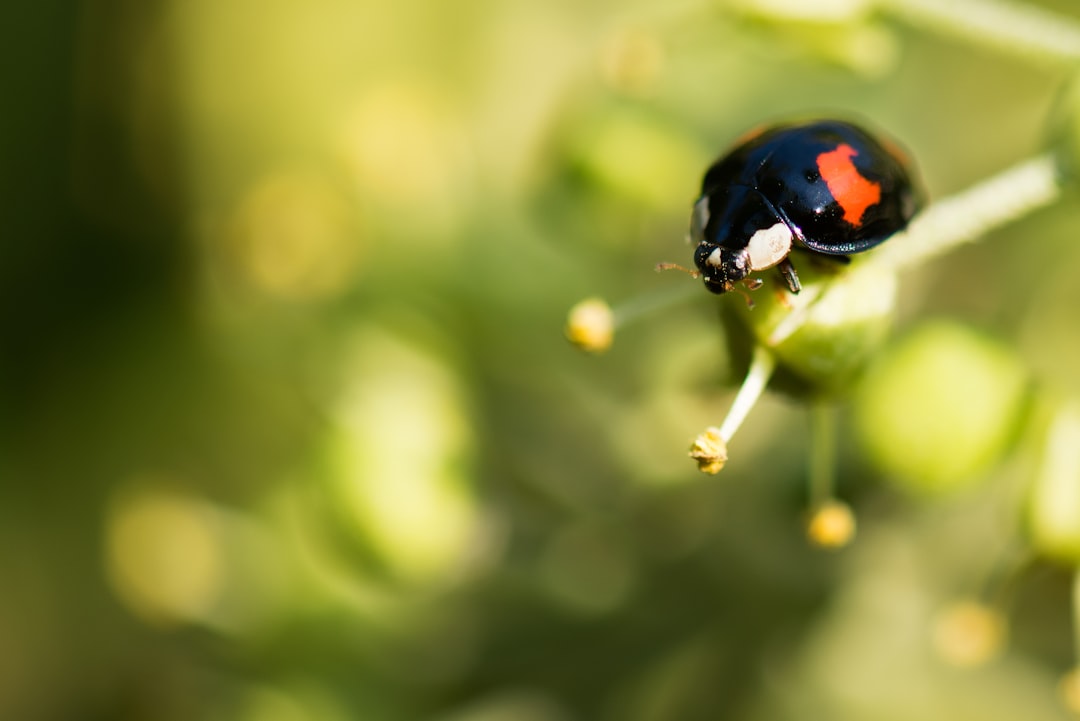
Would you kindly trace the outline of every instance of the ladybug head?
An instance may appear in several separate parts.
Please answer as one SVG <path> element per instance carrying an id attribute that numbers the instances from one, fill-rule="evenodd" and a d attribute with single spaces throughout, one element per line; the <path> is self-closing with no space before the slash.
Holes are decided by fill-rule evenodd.
<path id="1" fill-rule="evenodd" d="M 710 218 L 710 204 L 712 197 L 705 193 L 695 204 L 691 218 L 690 237 L 691 241 L 697 244 L 695 252 L 695 263 L 703 279 L 707 289 L 718 294 L 731 290 L 734 284 L 742 280 L 751 271 L 749 255 L 746 250 L 733 250 L 706 239 L 710 236 L 707 230 Z"/>
<path id="2" fill-rule="evenodd" d="M 735 284 L 744 279 L 751 272 L 749 252 L 746 248 L 735 250 L 712 243 L 703 240 L 697 247 L 695 253 L 695 263 L 702 275 L 706 287 L 709 291 L 719 294 L 732 290 Z"/>

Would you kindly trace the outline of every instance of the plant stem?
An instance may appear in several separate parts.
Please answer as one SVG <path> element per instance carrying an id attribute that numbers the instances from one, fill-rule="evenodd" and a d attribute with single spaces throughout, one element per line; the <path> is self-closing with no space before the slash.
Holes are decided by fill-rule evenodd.
<path id="1" fill-rule="evenodd" d="M 817 508 L 833 498 L 834 494 L 836 462 L 836 430 L 837 422 L 835 410 L 831 403 L 824 401 L 817 401 L 812 405 L 810 421 L 811 425 L 810 442 L 811 440 L 809 478 L 810 508 Z"/>
<path id="2" fill-rule="evenodd" d="M 725 443 L 729 442 L 763 392 L 776 366 L 776 362 L 772 352 L 759 344 L 755 349 L 747 375 L 732 405 L 719 430 L 719 434 Z"/>
<path id="3" fill-rule="evenodd" d="M 1062 193 L 1054 156 L 1046 153 L 1020 163 L 966 190 L 931 205 L 914 220 L 906 231 L 894 237 L 866 257 L 866 263 L 883 264 L 895 270 L 905 269 L 944 253 L 995 228 L 1054 202 Z"/>
<path id="4" fill-rule="evenodd" d="M 1080 566 L 1074 570 L 1072 590 L 1072 614 L 1073 630 L 1074 652 L 1075 657 L 1074 662 L 1080 663 Z"/>
<path id="5" fill-rule="evenodd" d="M 701 296 L 701 290 L 700 283 L 685 283 L 632 300 L 623 302 L 613 308 L 614 321 L 616 328 L 621 328 L 647 315 L 684 303 Z"/>
<path id="6" fill-rule="evenodd" d="M 880 0 L 881 7 L 914 25 L 931 28 L 993 45 L 1025 55 L 1069 61 L 1080 59 L 1080 25 L 1069 17 L 1026 4 L 1004 0 Z"/>

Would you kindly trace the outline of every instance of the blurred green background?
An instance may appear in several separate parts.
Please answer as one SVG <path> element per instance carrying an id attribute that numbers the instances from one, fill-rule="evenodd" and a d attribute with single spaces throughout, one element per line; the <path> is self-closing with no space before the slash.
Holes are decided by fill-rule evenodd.
<path id="1" fill-rule="evenodd" d="M 1073 661 L 1068 564 L 1036 563 L 1009 582 L 1010 645 L 998 659 L 968 670 L 935 653 L 932 631 L 939 608 L 977 592 L 1023 537 L 1020 507 L 1042 446 L 1037 428 L 1006 442 L 999 427 L 959 482 L 875 461 L 875 396 L 853 395 L 863 415 L 841 417 L 839 488 L 859 514 L 859 539 L 835 555 L 810 548 L 802 536 L 809 437 L 804 406 L 771 394 L 751 414 L 720 476 L 699 475 L 685 455 L 691 437 L 723 417 L 734 386 L 716 304 L 706 292 L 621 332 L 609 354 L 585 357 L 561 336 L 566 309 L 589 294 L 628 301 L 685 287 L 685 275 L 653 273 L 656 261 L 688 262 L 687 216 L 704 167 L 738 135 L 761 122 L 816 113 L 860 118 L 900 139 L 916 159 L 931 199 L 954 193 L 1045 148 L 1054 102 L 1071 64 L 922 25 L 906 15 L 853 2 L 801 3 L 795 19 L 777 2 L 469 2 L 342 0 L 42 0 L 1 9 L 3 241 L 0 245 L 0 719 L 515 721 L 718 719 L 1066 719 L 1054 688 Z M 898 339 L 915 337 L 900 367 L 876 371 L 913 400 L 896 424 L 920 427 L 920 360 L 942 346 L 988 361 L 987 383 L 1022 377 L 1056 397 L 1080 396 L 1078 206 L 1069 198 L 903 277 Z M 1046 6 L 1080 24 L 1074 3 Z M 937 334 L 912 336 L 930 318 Z"/>

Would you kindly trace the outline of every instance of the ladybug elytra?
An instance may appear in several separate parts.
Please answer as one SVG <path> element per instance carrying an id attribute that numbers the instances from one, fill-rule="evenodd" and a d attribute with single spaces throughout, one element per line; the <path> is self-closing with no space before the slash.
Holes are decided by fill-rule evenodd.
<path id="1" fill-rule="evenodd" d="M 730 291 L 752 273 L 777 266 L 792 293 L 800 292 L 799 278 L 789 257 L 794 250 L 849 262 L 848 256 L 872 248 L 906 227 L 920 205 L 905 158 L 895 146 L 880 141 L 853 124 L 833 119 L 773 127 L 752 133 L 710 167 L 704 177 L 701 194 L 694 207 L 691 224 L 691 240 L 697 244 L 694 259 L 708 289 L 716 294 Z"/>

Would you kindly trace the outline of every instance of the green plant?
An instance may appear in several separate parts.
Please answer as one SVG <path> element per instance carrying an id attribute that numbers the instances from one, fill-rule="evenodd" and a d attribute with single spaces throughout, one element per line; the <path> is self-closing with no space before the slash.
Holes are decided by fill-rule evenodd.
<path id="1" fill-rule="evenodd" d="M 839 270 L 822 273 L 809 266 L 800 295 L 787 294 L 778 278 L 766 277 L 752 304 L 722 297 L 725 339 L 734 358 L 742 360 L 747 373 L 721 425 L 707 428 L 692 443 L 690 455 L 703 473 L 717 474 L 729 460 L 729 444 L 768 386 L 805 400 L 811 411 L 808 536 L 815 544 L 832 549 L 847 544 L 856 525 L 850 507 L 835 498 L 837 429 L 835 408 L 855 397 L 857 434 L 884 476 L 913 496 L 940 499 L 979 485 L 1021 445 L 1036 457 L 1022 489 L 1009 495 L 1010 534 L 1035 555 L 1080 568 L 1080 445 L 1074 401 L 1060 401 L 1057 390 L 1039 381 L 1009 347 L 960 324 L 931 319 L 899 342 L 890 342 L 902 274 L 1042 208 L 1075 201 L 1068 196 L 1080 178 L 1080 81 L 1069 82 L 1046 125 L 1049 130 L 1042 151 L 961 191 L 934 201 L 903 232 Z M 820 37 L 845 39 L 851 53 L 832 46 L 832 56 L 871 73 L 884 61 L 880 54 L 861 55 L 853 49 L 879 29 L 868 19 L 875 10 L 924 29 L 973 40 L 1041 62 L 1068 64 L 1080 56 L 1080 26 L 1043 10 L 1016 3 L 979 1 L 948 3 L 894 0 L 880 3 L 840 3 L 809 7 L 781 2 L 746 2 L 749 13 L 804 38 L 812 51 Z M 982 664 L 997 655 L 1005 639 L 1003 598 L 957 604 L 940 615 L 935 639 L 940 653 L 959 665 Z M 618 308 L 607 312 L 603 347 L 594 344 L 589 350 L 606 350 L 618 326 L 637 317 Z M 1080 710 L 1080 672 L 1072 671 L 1062 682 L 1063 699 L 1075 710 Z M 1055 251 L 1039 249 L 1038 239 L 1028 239 L 1032 263 L 1056 264 Z M 568 336 L 580 339 L 572 316 Z M 1044 352 L 1054 354 L 1052 338 Z"/>

